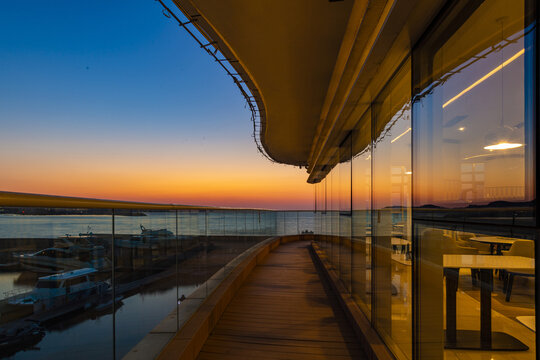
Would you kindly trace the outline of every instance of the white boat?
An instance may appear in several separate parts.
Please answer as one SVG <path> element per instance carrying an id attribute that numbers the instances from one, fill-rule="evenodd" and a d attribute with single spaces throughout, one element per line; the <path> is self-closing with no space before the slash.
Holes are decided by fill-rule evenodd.
<path id="1" fill-rule="evenodd" d="M 174 233 L 170 231 L 164 228 L 165 229 L 160 229 L 156 230 L 148 229 L 141 224 L 140 225 L 141 231 L 141 235 L 140 235 L 143 240 L 152 241 L 150 240 L 170 239 L 174 237 Z"/>
<path id="2" fill-rule="evenodd" d="M 26 254 L 13 254 L 14 258 L 18 260 L 22 267 L 33 272 L 43 272 L 47 273 L 85 268 L 93 268 L 97 270 L 105 270 L 110 268 L 110 261 L 104 257 L 104 248 L 101 246 L 96 246 L 90 250 L 81 251 L 70 248 L 47 248 L 34 253 Z"/>
<path id="3" fill-rule="evenodd" d="M 96 273 L 96 269 L 90 268 L 84 268 L 67 272 L 41 277 L 39 278 L 33 291 L 22 296 L 18 296 L 8 301 L 10 305 L 27 306 L 32 306 L 35 313 L 86 300 L 93 297 L 95 298 L 104 294 L 110 286 L 106 283 L 101 281 L 91 281 L 90 275 Z"/>

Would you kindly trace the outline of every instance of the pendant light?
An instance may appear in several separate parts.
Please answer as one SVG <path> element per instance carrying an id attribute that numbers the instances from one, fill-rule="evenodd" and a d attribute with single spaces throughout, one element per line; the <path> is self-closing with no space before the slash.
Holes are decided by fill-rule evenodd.
<path id="1" fill-rule="evenodd" d="M 518 137 L 514 128 L 504 124 L 504 67 L 500 69 L 501 83 L 501 113 L 499 126 L 495 129 L 487 133 L 485 137 L 485 144 L 484 149 L 489 151 L 514 149 L 523 146 Z M 495 20 L 500 23 L 501 31 L 501 46 L 500 50 L 501 56 L 501 64 L 504 64 L 504 36 L 503 32 L 504 26 L 504 17 Z"/>

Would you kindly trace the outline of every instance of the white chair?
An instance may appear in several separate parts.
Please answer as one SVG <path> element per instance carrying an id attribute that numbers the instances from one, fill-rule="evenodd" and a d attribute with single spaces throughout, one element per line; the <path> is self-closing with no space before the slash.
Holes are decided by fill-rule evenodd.
<path id="1" fill-rule="evenodd" d="M 516 240 L 508 251 L 503 251 L 503 256 L 520 256 L 525 257 L 534 258 L 534 241 L 528 240 Z M 510 300 L 512 290 L 513 282 L 515 276 L 528 277 L 535 277 L 535 271 L 533 270 L 505 269 L 505 279 L 504 283 L 503 290 L 506 294 L 506 301 L 509 302 Z"/>

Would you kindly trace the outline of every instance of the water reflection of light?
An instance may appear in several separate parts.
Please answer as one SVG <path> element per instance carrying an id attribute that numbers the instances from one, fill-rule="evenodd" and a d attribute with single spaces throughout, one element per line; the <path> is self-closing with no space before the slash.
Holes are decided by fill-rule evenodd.
<path id="1" fill-rule="evenodd" d="M 520 143 L 513 143 L 501 142 L 501 143 L 485 146 L 484 149 L 489 150 L 502 150 L 518 148 L 524 145 Z"/>
<path id="2" fill-rule="evenodd" d="M 462 91 L 442 105 L 443 109 L 464 95 L 475 87 L 480 84 L 499 71 L 525 53 L 523 48 L 521 50 L 508 59 L 485 75 L 476 81 L 471 85 Z"/>

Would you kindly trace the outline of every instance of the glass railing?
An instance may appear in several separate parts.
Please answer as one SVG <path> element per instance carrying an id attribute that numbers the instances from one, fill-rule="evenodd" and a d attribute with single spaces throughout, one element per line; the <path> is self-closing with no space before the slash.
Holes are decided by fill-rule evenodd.
<path id="1" fill-rule="evenodd" d="M 0 356 L 17 359 L 64 358 L 93 359 L 122 358 L 167 316 L 173 316 L 182 305 L 182 301 L 231 260 L 254 245 L 272 236 L 295 234 L 314 230 L 313 212 L 304 211 L 275 211 L 252 209 L 226 209 L 131 203 L 0 193 L 0 220 Z M 207 297 L 208 291 L 202 286 L 196 296 Z M 184 321 L 176 316 L 177 328 Z"/>

